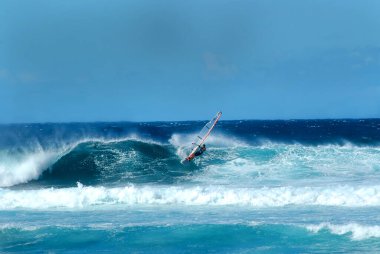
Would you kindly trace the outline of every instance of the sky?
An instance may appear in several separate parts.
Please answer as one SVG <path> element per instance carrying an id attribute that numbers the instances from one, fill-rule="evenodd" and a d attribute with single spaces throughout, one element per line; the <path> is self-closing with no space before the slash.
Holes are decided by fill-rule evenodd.
<path id="1" fill-rule="evenodd" d="M 138 0 L 1 0 L 0 5 L 0 123 L 50 122 L 125 121 L 164 121 L 209 119 L 220 109 L 225 119 L 380 118 L 380 1 L 376 0 L 230 0 L 197 0 L 189 1 L 167 0 L 156 1 Z"/>

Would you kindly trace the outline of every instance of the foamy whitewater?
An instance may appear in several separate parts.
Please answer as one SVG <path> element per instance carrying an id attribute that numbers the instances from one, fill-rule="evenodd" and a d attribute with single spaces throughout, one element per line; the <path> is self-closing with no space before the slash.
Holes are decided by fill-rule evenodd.
<path id="1" fill-rule="evenodd" d="M 358 120 L 234 121 L 220 121 L 206 143 L 207 151 L 191 163 L 181 164 L 189 149 L 195 135 L 206 122 L 102 123 L 30 124 L 0 125 L 0 252 L 38 253 L 43 252 L 97 252 L 202 253 L 206 252 L 229 253 L 379 253 L 380 248 L 380 119 Z"/>

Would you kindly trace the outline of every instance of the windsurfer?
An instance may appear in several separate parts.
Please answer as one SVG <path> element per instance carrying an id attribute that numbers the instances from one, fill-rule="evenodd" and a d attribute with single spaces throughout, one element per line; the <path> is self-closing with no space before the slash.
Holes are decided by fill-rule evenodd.
<path id="1" fill-rule="evenodd" d="M 201 156 L 199 155 L 203 154 L 204 151 L 206 151 L 206 146 L 204 143 L 202 146 L 198 146 L 198 150 L 193 154 L 196 156 Z"/>

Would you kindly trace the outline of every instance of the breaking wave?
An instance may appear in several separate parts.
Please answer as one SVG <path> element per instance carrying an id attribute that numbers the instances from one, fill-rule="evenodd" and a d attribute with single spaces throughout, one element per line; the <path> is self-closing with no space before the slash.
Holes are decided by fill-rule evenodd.
<path id="1" fill-rule="evenodd" d="M 327 188 L 307 187 L 247 188 L 231 188 L 216 186 L 139 186 L 133 185 L 109 188 L 103 187 L 84 186 L 79 182 L 76 188 L 49 188 L 33 190 L 18 190 L 0 189 L 0 210 L 24 208 L 30 209 L 68 208 L 72 209 L 114 205 L 174 205 L 197 206 L 236 206 L 261 208 L 266 207 L 279 207 L 291 205 L 359 207 L 380 206 L 380 186 L 365 186 L 361 187 L 341 186 Z"/>
<path id="2" fill-rule="evenodd" d="M 284 182 L 300 184 L 313 180 L 313 184 L 317 185 L 321 183 L 357 180 L 370 176 L 373 181 L 380 179 L 380 148 L 371 146 L 357 146 L 350 144 L 342 145 L 329 145 L 307 146 L 299 144 L 288 144 L 268 142 L 258 145 L 250 145 L 234 137 L 228 137 L 221 134 L 211 137 L 208 143 L 208 152 L 191 164 L 185 165 L 180 162 L 189 150 L 188 145 L 192 136 L 188 134 L 173 134 L 166 142 L 162 142 L 134 137 L 107 140 L 101 139 L 83 139 L 74 143 L 57 145 L 51 148 L 36 145 L 28 149 L 3 151 L 0 155 L 0 187 L 8 187 L 21 184 L 50 187 L 70 187 L 80 182 L 86 185 L 114 185 L 150 183 L 172 184 L 182 182 L 190 182 L 194 183 L 250 186 L 254 185 L 273 186 Z"/>
<path id="3" fill-rule="evenodd" d="M 126 138 L 115 140 L 88 139 L 82 140 L 70 145 L 67 144 L 53 148 L 47 149 L 40 146 L 35 146 L 28 150 L 17 151 L 14 153 L 3 154 L 0 163 L 0 187 L 7 187 L 24 183 L 29 183 L 34 185 L 71 186 L 80 181 L 85 184 L 113 183 L 134 182 L 132 183 L 147 182 L 162 182 L 169 183 L 174 182 L 176 177 L 185 175 L 184 166 L 180 163 L 180 159 L 175 153 L 175 149 L 169 145 L 157 142 L 135 138 Z M 186 166 L 188 169 L 193 167 Z"/>
<path id="4" fill-rule="evenodd" d="M 322 224 L 314 225 L 308 225 L 306 226 L 307 230 L 316 233 L 326 230 L 332 233 L 332 234 L 341 235 L 350 235 L 350 237 L 354 240 L 362 240 L 370 238 L 380 238 L 380 226 L 374 225 L 376 226 L 366 225 L 361 225 L 357 223 L 351 223 L 339 225 L 335 224 L 327 223 L 320 223 Z"/>

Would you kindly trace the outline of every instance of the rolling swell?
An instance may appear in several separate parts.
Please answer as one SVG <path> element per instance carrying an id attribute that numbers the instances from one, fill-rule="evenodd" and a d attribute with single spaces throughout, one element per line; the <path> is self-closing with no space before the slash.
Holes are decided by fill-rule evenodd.
<path id="1" fill-rule="evenodd" d="M 184 166 L 178 157 L 175 153 L 175 149 L 170 145 L 166 145 L 135 140 L 125 140 L 123 141 L 102 142 L 100 141 L 89 141 L 77 144 L 73 149 L 63 156 L 46 170 L 42 174 L 38 179 L 27 183 L 32 185 L 57 186 L 63 187 L 76 185 L 76 182 L 80 182 L 86 185 L 116 185 L 124 183 L 162 183 L 169 184 L 177 182 L 187 175 L 193 172 L 189 168 L 196 169 L 195 165 Z"/>

